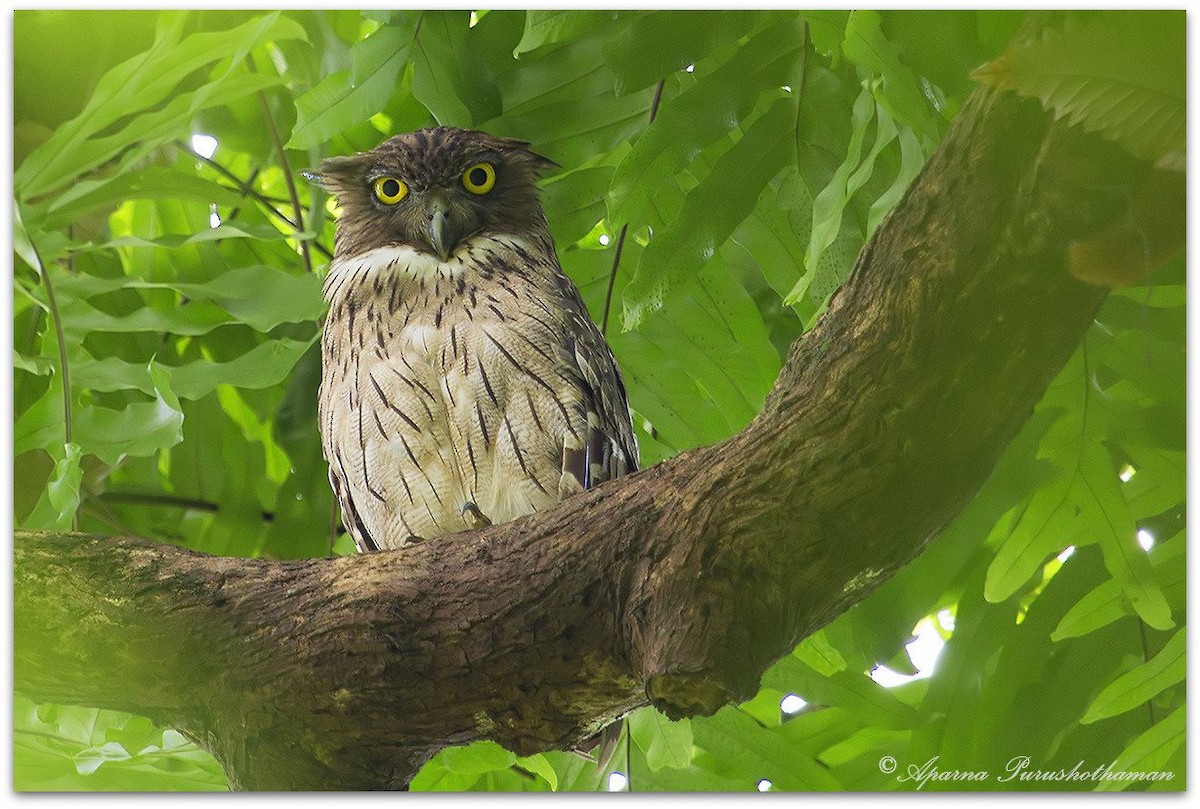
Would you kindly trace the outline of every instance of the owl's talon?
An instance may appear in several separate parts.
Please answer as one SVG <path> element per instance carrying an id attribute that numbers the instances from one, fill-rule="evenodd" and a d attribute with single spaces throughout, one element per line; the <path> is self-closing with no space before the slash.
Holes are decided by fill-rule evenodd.
<path id="1" fill-rule="evenodd" d="M 401 548 L 422 543 L 426 540 L 422 537 L 410 535 L 402 541 L 400 546 Z"/>
<path id="2" fill-rule="evenodd" d="M 470 515 L 469 520 L 472 524 L 472 528 L 486 527 L 492 524 L 491 520 L 483 514 L 476 504 L 470 501 L 466 501 L 463 505 L 460 513 L 464 516 Z"/>

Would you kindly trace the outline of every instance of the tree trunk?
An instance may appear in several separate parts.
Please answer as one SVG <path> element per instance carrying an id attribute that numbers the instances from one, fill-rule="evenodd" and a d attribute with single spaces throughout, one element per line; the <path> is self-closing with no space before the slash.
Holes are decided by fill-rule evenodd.
<path id="1" fill-rule="evenodd" d="M 1114 146 L 1053 123 L 1035 102 L 979 89 L 966 103 L 941 147 L 862 253 L 853 273 L 816 327 L 796 342 L 763 411 L 741 434 L 567 500 L 549 512 L 393 552 L 299 562 L 214 558 L 134 538 L 18 533 L 15 549 L 16 690 L 39 700 L 113 707 L 145 714 L 193 735 L 222 762 L 233 787 L 250 789 L 401 788 L 430 756 L 444 746 L 488 737 L 520 754 L 567 747 L 647 701 L 673 717 L 707 714 L 754 693 L 764 669 L 803 639 L 860 600 L 917 554 L 971 498 L 1087 329 L 1105 291 L 1076 281 L 1064 271 L 1064 250 L 1119 214 L 1142 172 Z"/>

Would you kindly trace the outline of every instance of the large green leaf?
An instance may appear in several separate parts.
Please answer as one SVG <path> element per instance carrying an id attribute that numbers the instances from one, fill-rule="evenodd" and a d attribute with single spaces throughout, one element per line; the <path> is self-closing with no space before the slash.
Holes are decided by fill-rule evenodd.
<path id="1" fill-rule="evenodd" d="M 972 74 L 984 83 L 1038 99 L 1057 116 L 1116 141 L 1136 156 L 1151 162 L 1167 158 L 1181 168 L 1185 142 L 1185 15 L 1180 11 L 1144 11 L 1097 14 L 1081 20 L 1068 17 L 1063 27 L 1047 27 L 1039 38 L 1018 44 Z"/>
<path id="2" fill-rule="evenodd" d="M 691 763 L 693 736 L 689 720 L 671 721 L 652 707 L 646 707 L 627 716 L 628 732 L 634 741 L 644 752 L 648 766 L 654 771 L 665 767 L 686 768 Z"/>
<path id="3" fill-rule="evenodd" d="M 1170 766 L 1170 761 L 1174 753 L 1184 745 L 1187 733 L 1186 722 L 1186 707 L 1180 706 L 1169 715 L 1138 736 L 1112 763 L 1111 770 L 1118 773 L 1138 773 L 1149 779 L 1154 772 L 1170 774 L 1164 782 L 1172 789 L 1186 789 L 1184 781 L 1186 774 L 1182 768 L 1177 769 Z M 1139 779 L 1112 778 L 1100 782 L 1096 787 L 1096 791 L 1119 791 L 1133 788 L 1139 783 Z"/>
<path id="4" fill-rule="evenodd" d="M 305 37 L 302 27 L 275 11 L 226 31 L 197 33 L 180 40 L 180 18 L 165 16 L 153 49 L 116 67 L 101 79 L 87 106 L 77 117 L 60 128 L 15 171 L 14 183 L 21 198 L 33 197 L 60 186 L 80 172 L 93 167 L 128 147 L 131 142 L 167 138 L 176 134 L 187 115 L 214 104 L 227 103 L 231 98 L 277 84 L 279 79 L 236 72 L 248 52 L 261 42 Z M 216 79 L 189 93 L 177 93 L 178 82 L 198 68 L 227 59 L 228 65 Z M 104 136 L 116 121 L 142 110 L 148 110 L 169 98 L 165 105 L 139 116 Z"/>
<path id="5" fill-rule="evenodd" d="M 1055 640 L 1078 637 L 1106 626 L 1123 617 L 1134 614 L 1129 601 L 1123 594 L 1119 583 L 1114 579 L 1109 579 L 1096 587 L 1085 596 L 1077 601 L 1059 623 L 1051 636 Z M 1172 607 L 1177 609 L 1182 608 L 1186 589 L 1186 572 L 1182 563 L 1185 546 L 1182 534 L 1154 547 L 1148 555 L 1158 577 L 1160 586 Z"/>
<path id="6" fill-rule="evenodd" d="M 703 57 L 722 43 L 736 40 L 761 21 L 759 13 L 740 11 L 658 11 L 642 16 L 615 34 L 604 48 L 604 59 L 617 76 L 615 88 L 618 95 L 646 88 L 673 71 L 682 70 Z"/>
<path id="7" fill-rule="evenodd" d="M 1154 657 L 1120 677 L 1097 696 L 1079 722 L 1087 724 L 1111 717 L 1138 707 L 1164 690 L 1181 682 L 1186 678 L 1186 630 L 1179 630 Z"/>
<path id="8" fill-rule="evenodd" d="M 803 24 L 794 18 L 782 20 L 758 33 L 738 49 L 734 56 L 715 70 L 701 77 L 694 85 L 661 106 L 654 121 L 619 165 L 610 185 L 608 210 L 609 220 L 618 225 L 628 222 L 643 223 L 650 221 L 649 209 L 664 183 L 673 182 L 675 175 L 690 165 L 696 153 L 719 139 L 726 138 L 753 114 L 763 92 L 775 96 L 792 75 L 797 61 L 803 58 Z"/>
<path id="9" fill-rule="evenodd" d="M 751 124 L 740 140 L 719 158 L 701 184 L 687 195 L 679 217 L 654 238 L 644 252 L 634 276 L 623 292 L 623 323 L 626 330 L 634 329 L 651 313 L 661 308 L 667 292 L 672 286 L 684 283 L 699 271 L 754 208 L 762 189 L 794 155 L 794 103 L 785 94 Z"/>
<path id="10" fill-rule="evenodd" d="M 295 100 L 297 121 L 288 144 L 289 148 L 305 149 L 322 144 L 344 127 L 347 121 L 365 120 L 382 109 L 396 88 L 398 77 L 408 61 L 413 36 L 409 29 L 401 26 L 386 26 L 356 43 L 351 49 L 352 69 L 331 74 Z"/>

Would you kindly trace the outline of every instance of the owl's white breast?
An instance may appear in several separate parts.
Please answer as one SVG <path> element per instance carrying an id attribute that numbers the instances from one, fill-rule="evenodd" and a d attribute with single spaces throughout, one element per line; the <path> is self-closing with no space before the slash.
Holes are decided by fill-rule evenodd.
<path id="1" fill-rule="evenodd" d="M 328 274 L 324 282 L 324 297 L 332 304 L 338 295 L 344 295 L 354 288 L 368 288 L 378 279 L 390 282 L 398 277 L 408 281 L 458 280 L 467 270 L 467 259 L 472 253 L 500 250 L 511 251 L 514 247 L 529 251 L 529 246 L 524 240 L 510 236 L 485 235 L 465 240 L 444 262 L 435 255 L 421 251 L 407 245 L 395 245 L 378 248 L 348 257 L 337 258 L 330 264 Z"/>

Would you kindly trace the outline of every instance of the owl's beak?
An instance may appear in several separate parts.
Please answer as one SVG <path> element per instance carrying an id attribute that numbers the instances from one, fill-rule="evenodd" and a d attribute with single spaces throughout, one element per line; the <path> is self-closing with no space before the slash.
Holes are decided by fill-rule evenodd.
<path id="1" fill-rule="evenodd" d="M 438 256 L 443 262 L 448 259 L 450 250 L 455 246 L 447 241 L 447 220 L 445 203 L 437 199 L 429 205 L 429 221 L 427 226 L 426 233 L 430 245 Z"/>

